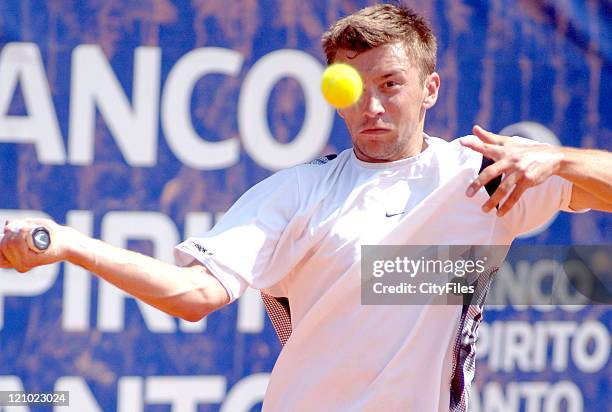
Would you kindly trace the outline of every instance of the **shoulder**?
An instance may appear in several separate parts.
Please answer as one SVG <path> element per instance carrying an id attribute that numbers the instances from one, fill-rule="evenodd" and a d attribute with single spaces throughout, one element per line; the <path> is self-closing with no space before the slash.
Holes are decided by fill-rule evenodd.
<path id="1" fill-rule="evenodd" d="M 338 164 L 344 163 L 347 156 L 345 151 L 337 155 L 331 154 L 319 157 L 309 162 L 282 169 L 275 172 L 250 188 L 247 192 L 260 191 L 273 191 L 275 192 L 287 190 L 298 190 L 299 186 L 321 180 L 332 171 L 337 168 Z"/>
<path id="2" fill-rule="evenodd" d="M 441 165 L 444 166 L 449 166 L 468 167 L 479 171 L 483 161 L 483 158 L 481 154 L 461 145 L 461 141 L 469 139 L 479 139 L 475 136 L 471 135 L 467 135 L 455 139 L 449 142 L 437 137 L 429 136 L 427 140 L 428 144 L 432 145 Z"/>
<path id="3" fill-rule="evenodd" d="M 330 154 L 322 156 L 311 161 L 306 163 L 301 164 L 295 167 L 301 170 L 316 170 L 320 172 L 324 171 L 324 170 L 333 168 L 340 164 L 345 163 L 350 156 L 350 151 L 353 149 L 346 149 L 337 154 Z"/>
<path id="4" fill-rule="evenodd" d="M 306 163 L 308 165 L 323 165 L 328 163 L 331 161 L 335 160 L 338 156 L 337 154 L 327 154 L 329 155 L 322 156 L 311 161 Z"/>
<path id="5" fill-rule="evenodd" d="M 347 178 L 347 168 L 350 168 L 350 148 L 337 154 L 332 154 L 320 157 L 309 162 L 292 167 L 291 169 L 295 174 L 298 188 L 302 201 L 307 203 L 323 198 L 341 182 Z"/>
<path id="6" fill-rule="evenodd" d="M 350 148 L 337 154 L 329 154 L 315 159 L 309 162 L 295 166 L 292 168 L 299 177 L 301 179 L 319 179 L 346 165 L 347 161 L 350 157 Z"/>

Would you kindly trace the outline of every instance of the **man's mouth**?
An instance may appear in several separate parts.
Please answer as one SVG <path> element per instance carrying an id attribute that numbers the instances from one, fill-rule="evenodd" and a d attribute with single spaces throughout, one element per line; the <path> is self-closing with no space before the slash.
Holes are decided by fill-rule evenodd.
<path id="1" fill-rule="evenodd" d="M 380 127 L 371 127 L 369 128 L 361 129 L 360 134 L 375 135 L 388 133 L 391 129 Z"/>

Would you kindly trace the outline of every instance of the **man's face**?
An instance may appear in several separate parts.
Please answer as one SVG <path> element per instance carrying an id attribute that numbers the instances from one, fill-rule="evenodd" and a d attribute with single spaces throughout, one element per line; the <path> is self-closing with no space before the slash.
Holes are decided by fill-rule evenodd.
<path id="1" fill-rule="evenodd" d="M 344 119 L 351 135 L 356 155 L 360 160 L 371 162 L 387 162 L 414 156 L 423 150 L 423 128 L 425 111 L 435 103 L 440 80 L 437 73 L 430 74 L 425 81 L 421 79 L 420 71 L 408 56 L 403 43 L 394 43 L 381 46 L 356 55 L 353 51 L 342 49 L 338 51 L 335 61 L 349 64 L 356 68 L 362 77 L 364 85 L 363 93 L 359 101 L 354 105 L 339 111 L 340 116 Z"/>

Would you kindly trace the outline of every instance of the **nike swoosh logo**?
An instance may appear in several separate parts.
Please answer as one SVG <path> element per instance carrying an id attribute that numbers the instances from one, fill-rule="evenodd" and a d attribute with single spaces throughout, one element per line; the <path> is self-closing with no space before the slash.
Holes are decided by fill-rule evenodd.
<path id="1" fill-rule="evenodd" d="M 385 216 L 389 218 L 390 217 L 401 215 L 407 213 L 405 210 L 404 212 L 392 213 L 386 212 Z"/>

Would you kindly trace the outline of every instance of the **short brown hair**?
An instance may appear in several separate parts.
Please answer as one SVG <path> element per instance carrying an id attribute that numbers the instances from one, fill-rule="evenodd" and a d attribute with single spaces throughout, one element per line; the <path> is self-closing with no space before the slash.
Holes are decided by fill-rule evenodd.
<path id="1" fill-rule="evenodd" d="M 402 42 L 406 45 L 407 54 L 421 71 L 422 78 L 435 71 L 437 46 L 435 37 L 426 20 L 411 9 L 402 5 L 386 4 L 380 4 L 364 8 L 335 22 L 322 37 L 322 45 L 328 64 L 332 64 L 339 49 L 344 49 L 360 53 L 387 44 Z"/>

